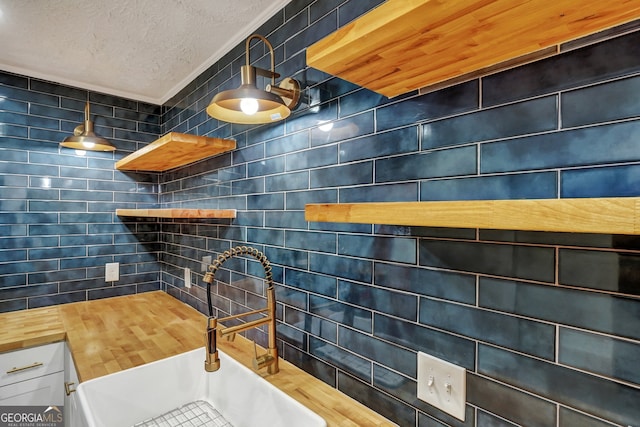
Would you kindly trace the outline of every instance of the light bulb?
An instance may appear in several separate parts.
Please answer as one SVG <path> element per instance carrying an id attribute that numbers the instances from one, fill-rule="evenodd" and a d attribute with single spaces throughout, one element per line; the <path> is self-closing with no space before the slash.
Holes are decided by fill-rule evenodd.
<path id="1" fill-rule="evenodd" d="M 259 105 L 257 100 L 253 98 L 243 98 L 240 103 L 240 107 L 243 112 L 248 115 L 253 115 L 258 111 Z"/>
<path id="2" fill-rule="evenodd" d="M 90 150 L 91 149 L 95 147 L 95 143 L 91 142 L 82 142 L 82 146 Z"/>

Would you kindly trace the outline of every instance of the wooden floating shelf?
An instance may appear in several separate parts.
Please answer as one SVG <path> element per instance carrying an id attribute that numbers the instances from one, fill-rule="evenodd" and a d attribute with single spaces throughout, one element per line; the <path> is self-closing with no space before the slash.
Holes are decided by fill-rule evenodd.
<path id="1" fill-rule="evenodd" d="M 344 204 L 308 204 L 305 208 L 305 220 L 310 221 L 441 227 L 496 229 L 561 232 L 620 234 L 636 235 L 640 233 L 640 197 L 628 198 L 596 198 L 562 199 L 462 201 L 412 202 L 364 203 Z"/>
<path id="2" fill-rule="evenodd" d="M 236 218 L 236 209 L 179 209 L 169 208 L 167 209 L 116 209 L 116 216 L 144 217 L 173 218 Z"/>
<path id="3" fill-rule="evenodd" d="M 236 142 L 231 140 L 171 132 L 148 145 L 116 162 L 116 169 L 131 171 L 145 171 L 162 172 L 222 153 L 236 148 Z"/>
<path id="4" fill-rule="evenodd" d="M 487 72 L 510 67 L 556 53 L 560 44 L 640 18 L 640 0 L 619 1 L 537 0 L 468 0 L 464 1 L 402 0 L 387 0 L 386 2 L 309 47 L 306 52 L 308 65 L 384 95 L 392 97 L 421 88 L 441 86 L 476 77 L 481 70 Z"/>

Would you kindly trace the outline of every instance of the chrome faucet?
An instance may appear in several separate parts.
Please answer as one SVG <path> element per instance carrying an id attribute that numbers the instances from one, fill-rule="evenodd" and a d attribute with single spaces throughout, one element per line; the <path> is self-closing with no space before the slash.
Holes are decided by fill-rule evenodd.
<path id="1" fill-rule="evenodd" d="M 202 280 L 207 283 L 207 297 L 209 312 L 206 328 L 206 348 L 207 354 L 205 362 L 205 370 L 210 373 L 217 370 L 221 367 L 217 349 L 217 336 L 233 338 L 236 333 L 263 325 L 268 323 L 268 348 L 265 354 L 258 356 L 256 349 L 253 363 L 254 368 L 258 370 L 266 367 L 269 374 L 274 374 L 279 371 L 276 341 L 276 311 L 275 292 L 270 263 L 263 253 L 254 248 L 245 246 L 238 246 L 224 252 L 210 265 Z M 215 274 L 225 261 L 237 255 L 251 255 L 259 261 L 264 269 L 267 283 L 267 304 L 266 308 L 251 311 L 218 319 L 213 316 L 213 309 L 211 301 L 210 289 L 215 280 Z M 262 313 L 266 313 L 264 317 L 235 326 L 219 328 L 217 323 Z"/>

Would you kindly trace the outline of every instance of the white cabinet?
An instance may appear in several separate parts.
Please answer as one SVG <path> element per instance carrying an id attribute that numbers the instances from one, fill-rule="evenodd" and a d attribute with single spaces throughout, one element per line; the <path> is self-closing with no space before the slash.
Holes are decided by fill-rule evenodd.
<path id="1" fill-rule="evenodd" d="M 63 418 L 65 427 L 84 427 L 86 423 L 80 410 L 75 391 L 79 383 L 78 377 L 71 353 L 65 342 L 50 344 L 17 350 L 0 354 L 0 406 L 55 406 L 64 411 Z"/>
<path id="2" fill-rule="evenodd" d="M 45 406 L 62 406 L 64 402 L 64 390 L 62 386 L 64 379 L 64 352 L 65 346 L 64 342 L 59 342 L 0 354 L 0 406 L 24 405 Z"/>
<path id="3" fill-rule="evenodd" d="M 59 372 L 47 375 L 5 386 L 0 387 L 0 406 L 57 406 L 62 407 L 64 400 L 64 393 L 61 386 L 65 374 L 61 371 Z"/>
<path id="4" fill-rule="evenodd" d="M 80 408 L 76 391 L 79 384 L 79 379 L 71 353 L 67 345 L 65 348 L 65 359 L 64 382 L 65 397 L 64 398 L 64 415 L 65 427 L 83 427 L 87 424 Z"/>

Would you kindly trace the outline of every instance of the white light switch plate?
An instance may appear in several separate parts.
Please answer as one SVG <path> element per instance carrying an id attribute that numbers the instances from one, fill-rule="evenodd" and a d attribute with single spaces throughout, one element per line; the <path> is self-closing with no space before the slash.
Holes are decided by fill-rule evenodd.
<path id="1" fill-rule="evenodd" d="M 212 263 L 212 256 L 210 255 L 206 256 L 203 256 L 202 259 L 201 268 L 201 272 L 205 272 L 208 270 L 208 266 Z"/>
<path id="2" fill-rule="evenodd" d="M 105 281 L 107 282 L 118 281 L 119 279 L 119 263 L 115 262 L 117 263 L 107 263 L 105 267 Z"/>
<path id="3" fill-rule="evenodd" d="M 466 386 L 466 369 L 422 352 L 418 352 L 418 358 L 417 397 L 435 407 L 453 416 L 462 421 L 465 420 Z"/>
<path id="4" fill-rule="evenodd" d="M 185 288 L 191 288 L 191 271 L 188 267 L 184 269 L 184 282 Z"/>

